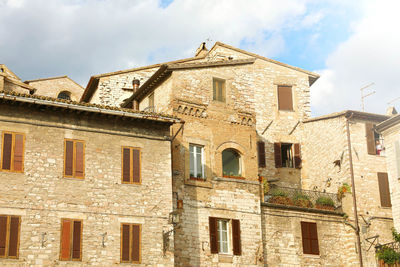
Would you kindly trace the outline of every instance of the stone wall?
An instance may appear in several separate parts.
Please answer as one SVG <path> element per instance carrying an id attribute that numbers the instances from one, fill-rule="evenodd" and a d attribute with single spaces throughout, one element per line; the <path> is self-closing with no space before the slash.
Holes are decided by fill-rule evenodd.
<path id="1" fill-rule="evenodd" d="M 163 232 L 172 229 L 167 219 L 172 209 L 172 195 L 170 142 L 163 137 L 169 135 L 169 127 L 165 125 L 150 124 L 145 121 L 134 122 L 121 119 L 81 115 L 77 116 L 72 113 L 64 113 L 61 118 L 59 111 L 26 109 L 2 104 L 0 118 L 0 132 L 9 131 L 25 134 L 24 173 L 0 172 L 0 214 L 21 216 L 21 231 L 19 259 L 0 259 L 0 265 L 15 266 L 110 266 L 120 263 L 121 223 L 138 223 L 142 225 L 141 253 L 142 257 L 142 266 L 174 266 L 172 253 L 163 254 Z M 62 218 L 83 219 L 82 262 L 59 261 L 60 243 L 60 227 Z M 85 144 L 85 179 L 63 178 L 64 138 L 84 140 Z M 121 146 L 141 147 L 141 167 L 142 183 L 138 185 L 121 183 Z"/>
<path id="2" fill-rule="evenodd" d="M 48 97 L 57 98 L 58 94 L 64 91 L 71 92 L 71 100 L 75 101 L 79 101 L 82 94 L 84 90 L 81 86 L 66 76 L 61 76 L 63 77 L 59 77 L 27 81 L 28 84 L 36 89 L 35 95 L 47 96 Z"/>

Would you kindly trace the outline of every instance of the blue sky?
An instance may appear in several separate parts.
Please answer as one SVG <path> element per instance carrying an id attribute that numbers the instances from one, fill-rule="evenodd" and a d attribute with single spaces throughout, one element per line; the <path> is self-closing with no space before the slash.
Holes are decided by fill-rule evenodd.
<path id="1" fill-rule="evenodd" d="M 400 39 L 396 25 L 400 25 L 400 19 L 396 12 L 400 7 L 399 0 L 357 0 L 351 1 L 337 0 L 139 0 L 0 0 L 0 62 L 8 66 L 24 80 L 61 75 L 68 75 L 85 87 L 91 75 L 193 56 L 200 43 L 207 40 L 210 47 L 217 40 L 285 63 L 319 73 L 322 77 L 311 87 L 312 115 L 320 115 L 345 109 L 360 109 L 360 87 L 373 82 L 376 93 L 366 100 L 366 111 L 384 113 L 390 100 L 400 96 L 400 90 L 396 83 L 400 66 Z M 395 105 L 400 106 L 400 100 Z"/>

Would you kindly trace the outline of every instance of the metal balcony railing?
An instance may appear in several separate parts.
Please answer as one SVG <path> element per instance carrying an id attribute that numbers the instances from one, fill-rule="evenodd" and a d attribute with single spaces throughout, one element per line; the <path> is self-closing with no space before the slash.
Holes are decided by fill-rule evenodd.
<path id="1" fill-rule="evenodd" d="M 341 199 L 338 199 L 337 194 L 328 193 L 309 190 L 305 190 L 301 189 L 284 187 L 272 187 L 264 197 L 264 201 L 267 203 L 277 204 L 282 205 L 316 209 L 333 211 L 336 212 L 343 212 L 342 207 L 342 203 Z"/>

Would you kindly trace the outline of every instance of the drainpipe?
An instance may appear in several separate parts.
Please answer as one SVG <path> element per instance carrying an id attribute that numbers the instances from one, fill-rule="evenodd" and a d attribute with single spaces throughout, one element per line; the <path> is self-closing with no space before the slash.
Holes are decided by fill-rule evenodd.
<path id="1" fill-rule="evenodd" d="M 346 114 L 346 121 L 347 139 L 348 143 L 349 159 L 350 171 L 352 188 L 353 206 L 355 221 L 355 229 L 357 240 L 357 246 L 358 254 L 360 265 L 360 267 L 363 267 L 362 253 L 361 248 L 360 233 L 360 229 L 358 219 L 358 215 L 356 197 L 355 184 L 354 177 L 353 162 L 352 157 L 351 140 L 350 135 L 349 120 L 353 117 L 353 113 L 352 112 Z"/>

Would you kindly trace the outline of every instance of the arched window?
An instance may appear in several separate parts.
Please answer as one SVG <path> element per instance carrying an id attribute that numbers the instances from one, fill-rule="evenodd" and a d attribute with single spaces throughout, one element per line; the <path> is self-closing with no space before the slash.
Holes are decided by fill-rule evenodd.
<path id="1" fill-rule="evenodd" d="M 67 91 L 63 91 L 59 93 L 57 97 L 58 99 L 62 99 L 71 100 L 71 93 Z"/>
<path id="2" fill-rule="evenodd" d="M 223 177 L 224 176 L 241 176 L 240 155 L 236 150 L 232 149 L 225 149 L 222 153 Z"/>

